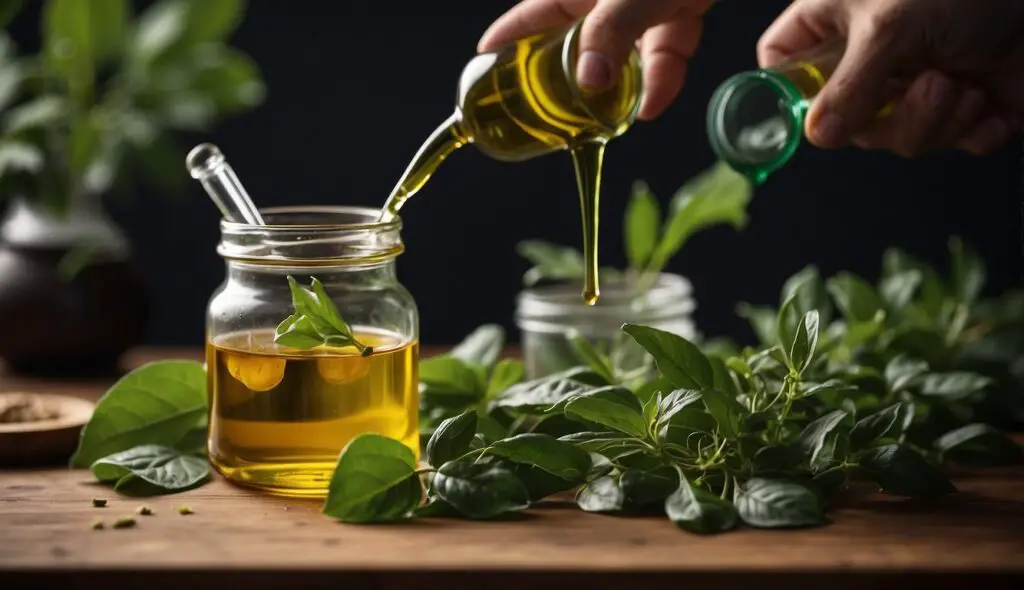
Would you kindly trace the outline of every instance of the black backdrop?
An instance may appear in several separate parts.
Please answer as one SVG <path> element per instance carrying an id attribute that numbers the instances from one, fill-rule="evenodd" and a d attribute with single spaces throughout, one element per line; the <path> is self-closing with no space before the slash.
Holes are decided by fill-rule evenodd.
<path id="1" fill-rule="evenodd" d="M 232 41 L 260 63 L 268 85 L 267 102 L 251 115 L 228 121 L 210 137 L 183 137 L 181 159 L 193 144 L 208 140 L 220 145 L 258 204 L 354 204 L 379 206 L 421 141 L 452 110 L 456 79 L 485 27 L 514 1 L 437 0 L 430 2 L 348 0 L 344 2 L 251 0 L 248 16 Z M 810 262 L 827 274 L 846 269 L 874 278 L 887 245 L 900 245 L 935 263 L 944 264 L 947 236 L 958 232 L 979 249 L 989 263 L 989 292 L 1021 282 L 1021 153 L 1018 146 L 985 160 L 949 153 L 907 162 L 885 154 L 848 150 L 824 152 L 805 145 L 793 162 L 754 194 L 749 227 L 741 234 L 723 226 L 695 236 L 668 268 L 694 282 L 699 329 L 706 334 L 749 338 L 748 327 L 733 313 L 737 300 L 775 303 L 783 279 Z M 513 251 L 517 240 L 536 237 L 579 245 L 579 211 L 569 156 L 556 154 L 519 164 L 496 163 L 468 147 L 451 157 L 430 183 L 403 208 L 407 251 L 399 260 L 399 277 L 420 303 L 423 342 L 448 345 L 482 322 L 500 322 L 517 338 L 511 313 L 526 263 Z M 664 205 L 682 182 L 714 162 L 702 128 L 706 102 L 716 84 L 734 72 L 755 66 L 755 43 L 763 30 L 787 2 L 724 2 L 713 10 L 682 97 L 658 122 L 640 124 L 609 145 L 603 196 L 600 252 L 603 264 L 623 264 L 620 220 L 632 180 L 645 178 Z M 113 206 L 115 217 L 126 229 L 148 273 L 155 309 L 148 337 L 149 343 L 197 345 L 202 341 L 204 309 L 209 296 L 223 278 L 224 267 L 214 250 L 218 238 L 216 210 L 196 183 L 182 199 L 143 194 Z M 37 44 L 37 26 L 33 18 L 20 18 L 13 33 L 20 43 Z"/>

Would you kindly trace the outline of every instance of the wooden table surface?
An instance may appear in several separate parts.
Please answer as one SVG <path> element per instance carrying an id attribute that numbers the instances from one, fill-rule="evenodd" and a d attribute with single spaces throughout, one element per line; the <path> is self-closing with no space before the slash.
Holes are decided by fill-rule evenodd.
<path id="1" fill-rule="evenodd" d="M 930 504 L 876 495 L 869 489 L 855 488 L 830 515 L 834 523 L 821 528 L 792 531 L 739 530 L 719 536 L 699 537 L 679 531 L 667 519 L 605 516 L 584 513 L 568 502 L 550 501 L 506 520 L 488 522 L 428 518 L 404 524 L 356 526 L 337 523 L 320 514 L 318 502 L 267 496 L 232 486 L 215 475 L 211 483 L 186 493 L 145 499 L 124 498 L 95 483 L 89 471 L 53 467 L 0 471 L 0 589 L 19 590 L 40 587 L 82 588 L 141 582 L 146 590 L 216 588 L 358 588 L 461 587 L 484 588 L 764 588 L 904 588 L 916 580 L 932 588 L 1024 588 L 1024 468 L 1016 467 L 953 474 L 961 493 Z M 110 382 L 44 382 L 0 376 L 0 390 L 62 391 L 95 399 Z M 137 517 L 135 529 L 91 531 L 90 522 L 99 515 L 109 522 L 121 515 L 131 515 L 142 502 L 153 508 L 155 516 Z M 132 355 L 130 363 L 155 358 L 200 358 L 198 350 L 160 349 Z M 107 508 L 92 508 L 91 498 L 98 495 L 109 499 Z M 195 513 L 182 517 L 174 508 L 187 503 Z"/>

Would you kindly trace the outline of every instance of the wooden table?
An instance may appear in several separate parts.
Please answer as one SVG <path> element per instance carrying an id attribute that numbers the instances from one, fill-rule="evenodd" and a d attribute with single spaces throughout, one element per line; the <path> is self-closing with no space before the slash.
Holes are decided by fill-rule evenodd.
<path id="1" fill-rule="evenodd" d="M 217 588 L 402 588 L 702 588 L 907 588 L 918 581 L 928 588 L 1024 588 L 1024 467 L 954 474 L 961 493 L 930 504 L 882 496 L 857 488 L 830 514 L 834 523 L 822 528 L 794 531 L 739 530 L 719 536 L 700 537 L 681 532 L 664 518 L 628 518 L 586 514 L 567 502 L 552 501 L 500 522 L 426 519 L 405 524 L 364 526 L 339 524 L 320 514 L 317 502 L 271 497 L 237 488 L 216 477 L 206 486 L 182 494 L 143 499 L 122 498 L 94 482 L 89 472 L 58 467 L 3 471 L 0 477 L 0 589 L 142 586 L 147 590 Z M 0 390 L 29 388 L 97 397 L 109 383 L 63 383 L 17 380 L 0 375 Z M 157 514 L 140 518 L 135 529 L 91 531 L 91 519 L 131 514 L 144 501 Z M 197 350 L 141 351 L 130 362 L 159 358 L 200 358 Z M 90 506 L 94 494 L 109 498 L 108 508 Z M 174 509 L 187 503 L 195 513 L 184 517 Z"/>

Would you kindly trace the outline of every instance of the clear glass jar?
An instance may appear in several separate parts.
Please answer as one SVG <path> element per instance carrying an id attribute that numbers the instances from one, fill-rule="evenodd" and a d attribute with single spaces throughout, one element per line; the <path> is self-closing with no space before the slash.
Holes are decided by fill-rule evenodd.
<path id="1" fill-rule="evenodd" d="M 578 335 L 609 357 L 617 377 L 625 382 L 647 376 L 653 368 L 652 358 L 620 328 L 625 323 L 642 324 L 674 333 L 694 341 L 699 337 L 691 315 L 697 305 L 691 296 L 692 284 L 680 275 L 661 273 L 639 298 L 633 292 L 635 282 L 622 279 L 607 281 L 598 304 L 590 308 L 581 301 L 577 286 L 569 284 L 557 284 L 527 289 L 521 292 L 517 300 L 516 321 L 521 334 L 521 346 L 528 379 L 537 379 L 586 363 L 577 353 L 570 339 Z"/>
<path id="2" fill-rule="evenodd" d="M 206 358 L 210 404 L 208 450 L 212 466 L 232 482 L 279 494 L 317 497 L 325 494 L 340 451 L 355 435 L 371 431 L 403 441 L 419 457 L 418 418 L 419 316 L 413 297 L 397 280 L 396 259 L 403 251 L 400 218 L 378 223 L 379 210 L 355 207 L 288 207 L 263 210 L 264 227 L 221 221 L 222 238 L 217 251 L 226 260 L 226 279 L 210 299 L 207 312 Z M 288 277 L 307 288 L 316 277 L 359 342 L 374 348 L 367 356 L 352 346 L 293 348 L 275 342 L 275 328 L 295 312 Z"/>

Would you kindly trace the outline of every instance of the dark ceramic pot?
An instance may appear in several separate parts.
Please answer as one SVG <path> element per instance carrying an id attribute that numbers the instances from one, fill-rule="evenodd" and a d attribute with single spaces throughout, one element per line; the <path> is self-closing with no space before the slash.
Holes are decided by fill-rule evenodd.
<path id="1" fill-rule="evenodd" d="M 143 341 L 148 315 L 148 294 L 142 273 L 113 223 L 101 215 L 55 220 L 30 205 L 20 202 L 13 205 L 2 225 L 0 248 L 0 357 L 12 372 L 37 376 L 69 378 L 117 373 L 122 354 Z M 88 240 L 96 246 L 89 263 L 68 279 L 60 270 L 61 261 L 72 248 L 67 242 L 73 233 L 74 240 Z"/>

